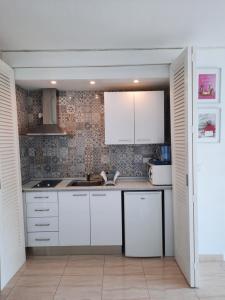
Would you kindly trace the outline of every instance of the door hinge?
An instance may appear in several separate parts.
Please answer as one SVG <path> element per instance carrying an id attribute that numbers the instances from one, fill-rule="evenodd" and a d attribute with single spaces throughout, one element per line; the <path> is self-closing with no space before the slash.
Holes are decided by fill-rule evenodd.
<path id="1" fill-rule="evenodd" d="M 191 56 L 192 62 L 195 62 L 196 58 L 196 52 L 194 51 L 192 51 L 192 55 Z"/>
<path id="2" fill-rule="evenodd" d="M 192 198 L 193 203 L 197 202 L 196 201 L 196 195 L 194 194 Z"/>
<path id="3" fill-rule="evenodd" d="M 186 184 L 187 188 L 189 185 L 189 181 L 188 174 L 186 174 Z"/>

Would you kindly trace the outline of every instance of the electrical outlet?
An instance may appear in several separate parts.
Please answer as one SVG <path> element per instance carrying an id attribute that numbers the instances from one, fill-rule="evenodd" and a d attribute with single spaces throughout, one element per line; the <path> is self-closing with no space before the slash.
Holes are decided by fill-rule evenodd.
<path id="1" fill-rule="evenodd" d="M 148 163 L 150 159 L 150 157 L 143 157 L 143 163 Z"/>

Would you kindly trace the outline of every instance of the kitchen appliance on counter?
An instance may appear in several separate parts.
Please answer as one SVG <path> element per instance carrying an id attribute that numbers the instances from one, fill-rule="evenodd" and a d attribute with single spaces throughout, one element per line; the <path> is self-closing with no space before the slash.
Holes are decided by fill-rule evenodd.
<path id="1" fill-rule="evenodd" d="M 147 172 L 149 180 L 150 181 L 152 185 L 172 185 L 172 177 L 171 156 L 171 149 L 170 145 L 166 144 L 162 145 L 161 145 L 156 154 L 153 158 L 148 161 L 147 166 Z"/>
<path id="2" fill-rule="evenodd" d="M 166 163 L 161 161 L 153 161 L 149 163 L 147 163 L 147 169 L 149 181 L 150 181 L 152 185 L 172 185 L 172 169 L 171 164 Z"/>
<path id="3" fill-rule="evenodd" d="M 53 179 L 48 179 L 50 180 L 43 180 L 39 182 L 31 188 L 52 188 L 54 187 L 62 181 L 61 179 L 57 180 Z"/>

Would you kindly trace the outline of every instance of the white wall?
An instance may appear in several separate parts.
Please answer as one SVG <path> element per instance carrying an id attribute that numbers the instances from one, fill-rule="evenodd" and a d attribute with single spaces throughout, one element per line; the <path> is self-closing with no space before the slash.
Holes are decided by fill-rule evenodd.
<path id="1" fill-rule="evenodd" d="M 197 67 L 216 67 L 221 68 L 221 101 L 219 106 L 221 109 L 221 122 L 220 143 L 198 143 L 197 147 L 198 153 L 198 203 L 199 240 L 199 254 L 221 254 L 225 255 L 225 48 L 223 49 L 199 49 L 197 55 Z"/>

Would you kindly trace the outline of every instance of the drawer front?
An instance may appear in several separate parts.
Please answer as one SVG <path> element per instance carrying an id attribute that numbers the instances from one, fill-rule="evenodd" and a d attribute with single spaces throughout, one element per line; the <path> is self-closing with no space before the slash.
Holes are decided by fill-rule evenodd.
<path id="1" fill-rule="evenodd" d="M 37 232 L 54 231 L 58 231 L 58 217 L 48 217 L 46 218 L 27 218 L 27 232 Z"/>
<path id="2" fill-rule="evenodd" d="M 27 203 L 26 207 L 27 209 L 27 217 L 57 217 L 58 215 L 58 203 Z"/>
<path id="3" fill-rule="evenodd" d="M 57 192 L 27 192 L 26 195 L 26 203 L 37 203 L 48 202 L 57 203 L 58 199 L 57 196 Z"/>
<path id="4" fill-rule="evenodd" d="M 37 232 L 33 233 L 28 233 L 28 247 L 33 247 L 38 246 L 36 247 L 47 246 L 57 246 L 58 244 L 58 232 Z"/>

